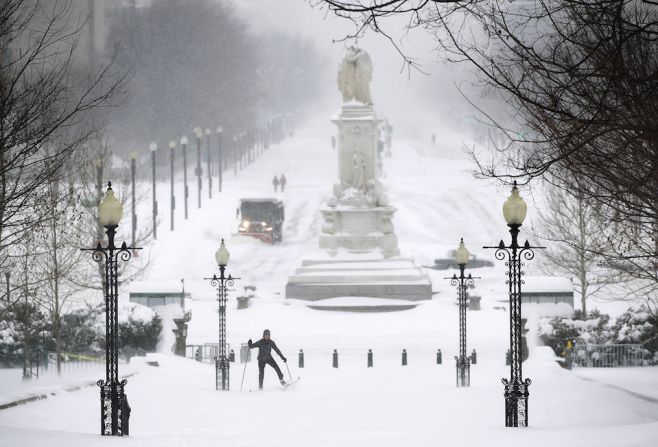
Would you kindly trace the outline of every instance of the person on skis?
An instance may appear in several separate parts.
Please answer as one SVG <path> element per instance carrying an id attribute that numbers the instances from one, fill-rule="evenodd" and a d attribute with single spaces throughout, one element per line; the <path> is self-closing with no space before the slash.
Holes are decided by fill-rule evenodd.
<path id="1" fill-rule="evenodd" d="M 254 343 L 249 338 L 248 343 L 249 350 L 256 347 L 259 348 L 259 353 L 257 357 L 259 370 L 259 389 L 263 389 L 264 373 L 265 365 L 269 364 L 274 369 L 278 376 L 281 386 L 286 384 L 284 377 L 278 365 L 272 356 L 271 352 L 272 348 L 286 364 L 287 360 L 283 355 L 276 345 L 274 341 L 270 339 L 270 333 L 269 329 L 265 329 L 263 333 L 263 338 Z"/>

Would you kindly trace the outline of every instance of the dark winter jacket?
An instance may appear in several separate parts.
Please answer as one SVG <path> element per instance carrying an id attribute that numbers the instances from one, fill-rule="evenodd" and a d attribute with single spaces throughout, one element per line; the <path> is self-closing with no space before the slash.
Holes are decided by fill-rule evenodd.
<path id="1" fill-rule="evenodd" d="M 267 340 L 263 338 L 254 343 L 249 346 L 250 349 L 257 347 L 259 348 L 258 361 L 266 361 L 272 358 L 271 350 L 273 349 L 283 360 L 284 357 L 281 352 L 278 348 L 273 340 Z"/>

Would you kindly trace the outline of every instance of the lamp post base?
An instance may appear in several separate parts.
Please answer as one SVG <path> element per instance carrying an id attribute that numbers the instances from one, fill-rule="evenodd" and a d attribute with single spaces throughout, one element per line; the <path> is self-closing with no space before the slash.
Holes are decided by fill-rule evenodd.
<path id="1" fill-rule="evenodd" d="M 510 381 L 506 379 L 501 379 L 505 387 L 504 393 L 505 399 L 505 423 L 506 427 L 528 427 L 528 399 L 529 395 L 528 388 L 531 383 L 530 379 L 521 380 L 517 379 Z"/>
<path id="2" fill-rule="evenodd" d="M 216 359 L 215 363 L 216 369 L 216 390 L 221 390 L 228 391 L 230 387 L 230 375 L 229 370 L 230 366 L 227 359 L 220 360 Z"/>
<path id="3" fill-rule="evenodd" d="M 106 436 L 128 436 L 129 432 L 129 426 L 130 408 L 124 391 L 127 381 L 123 380 L 120 382 L 107 382 L 100 380 L 96 383 L 100 388 L 101 420 L 101 435 Z"/>
<path id="4" fill-rule="evenodd" d="M 455 357 L 456 363 L 456 387 L 470 387 L 470 357 Z"/>

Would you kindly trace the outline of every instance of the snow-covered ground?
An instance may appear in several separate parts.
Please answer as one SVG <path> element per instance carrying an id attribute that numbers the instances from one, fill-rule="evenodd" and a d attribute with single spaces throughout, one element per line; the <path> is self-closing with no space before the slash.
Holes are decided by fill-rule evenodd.
<path id="1" fill-rule="evenodd" d="M 321 207 L 337 175 L 337 153 L 330 147 L 331 123 L 326 118 L 297 131 L 294 137 L 272 148 L 238 176 L 227 173 L 224 191 L 209 202 L 204 190 L 204 207 L 197 211 L 194 181 L 190 181 L 190 220 L 182 221 L 182 186 L 178 186 L 176 232 L 169 232 L 168 188 L 162 183 L 158 188 L 161 221 L 158 240 L 147 249 L 153 263 L 143 279 L 150 281 L 185 279 L 185 288 L 191 295 L 186 304 L 192 311 L 188 344 L 217 341 L 217 305 L 213 288 L 203 279 L 215 272 L 214 253 L 223 237 L 232 256 L 227 270 L 238 279 L 228 303 L 228 340 L 234 348 L 268 329 L 289 361 L 291 375 L 303 379 L 282 393 L 272 371 L 267 369 L 265 391 L 258 392 L 256 363 L 247 364 L 243 392 L 240 388 L 243 370 L 239 363 L 231 368 L 231 392 L 215 392 L 213 367 L 163 353 L 151 357 L 160 363 L 156 368 L 136 358 L 130 366 L 138 373 L 130 378 L 126 389 L 133 409 L 130 439 L 104 439 L 99 436 L 98 388 L 90 387 L 58 394 L 47 399 L 0 411 L 0 445 L 92 446 L 120 443 L 142 446 L 309 446 L 478 445 L 653 446 L 658 438 L 658 368 L 565 371 L 556 364 L 549 348 L 531 346 L 531 357 L 524 365 L 524 377 L 530 377 L 529 429 L 505 429 L 502 377 L 509 375 L 504 355 L 508 345 L 508 314 L 502 307 L 506 294 L 504 265 L 497 261 L 494 268 L 473 270 L 482 299 L 482 311 L 468 313 L 468 350 L 477 349 L 479 363 L 472 367 L 472 387 L 456 389 L 454 359 L 458 345 L 456 292 L 445 278 L 453 272 L 428 270 L 433 282 L 434 299 L 411 310 L 386 313 L 351 313 L 311 310 L 302 302 L 283 298 L 287 276 L 317 247 Z M 466 172 L 472 167 L 459 151 L 457 138 L 447 133 L 436 146 L 412 140 L 394 140 L 393 157 L 384 161 L 389 197 L 398 210 L 394 220 L 402 254 L 426 266 L 458 245 L 460 236 L 477 257 L 494 259 L 483 247 L 508 238 L 500 207 L 510 191 L 474 179 Z M 273 197 L 270 181 L 273 175 L 285 174 L 289 182 L 286 192 L 275 194 L 285 200 L 286 214 L 283 243 L 271 247 L 251 239 L 232 237 L 236 206 L 241 197 Z M 237 310 L 235 298 L 245 285 L 256 285 L 256 296 L 248 310 Z M 365 368 L 368 348 L 374 350 L 374 369 Z M 299 348 L 304 350 L 306 369 L 296 368 Z M 331 368 L 331 352 L 338 349 L 340 368 Z M 399 366 L 402 348 L 408 350 L 409 366 Z M 436 349 L 443 351 L 443 365 L 435 365 Z M 148 215 L 149 203 L 138 215 Z"/>

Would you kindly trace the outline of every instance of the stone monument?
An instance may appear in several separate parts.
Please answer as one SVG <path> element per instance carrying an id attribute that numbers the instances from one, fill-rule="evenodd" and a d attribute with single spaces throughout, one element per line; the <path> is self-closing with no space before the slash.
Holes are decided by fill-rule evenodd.
<path id="1" fill-rule="evenodd" d="M 378 127 L 380 123 L 373 108 L 370 90 L 372 67 L 369 55 L 362 49 L 349 47 L 341 63 L 338 74 L 338 86 L 343 98 L 341 110 L 331 120 L 337 126 L 338 180 L 333 186 L 332 194 L 322 209 L 323 221 L 319 244 L 321 253 L 313 259 L 306 259 L 290 278 L 286 288 L 286 298 L 317 300 L 326 298 L 350 296 L 388 298 L 411 300 L 431 299 L 431 284 L 429 278 L 409 259 L 401 258 L 392 221 L 396 209 L 390 204 L 378 175 Z"/>

